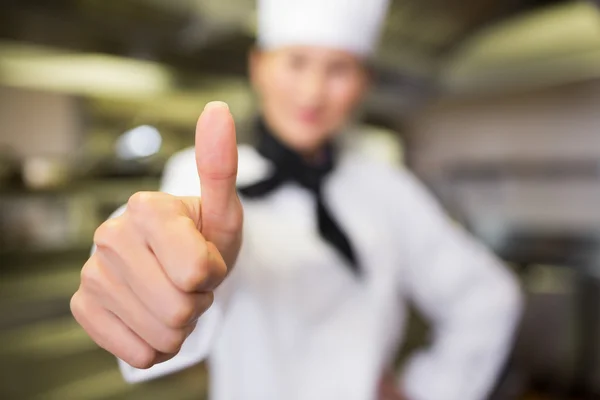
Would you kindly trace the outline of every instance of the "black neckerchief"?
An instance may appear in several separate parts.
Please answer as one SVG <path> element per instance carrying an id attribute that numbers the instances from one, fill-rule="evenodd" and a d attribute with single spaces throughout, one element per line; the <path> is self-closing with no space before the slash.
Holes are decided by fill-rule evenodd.
<path id="1" fill-rule="evenodd" d="M 348 238 L 336 222 L 325 203 L 322 194 L 323 179 L 334 169 L 334 148 L 330 143 L 324 147 L 323 160 L 317 164 L 310 164 L 302 157 L 279 141 L 269 130 L 263 120 L 259 119 L 256 125 L 256 132 L 258 136 L 257 151 L 274 165 L 275 169 L 273 174 L 267 178 L 256 183 L 238 189 L 243 196 L 250 198 L 258 198 L 266 196 L 286 182 L 295 182 L 313 194 L 315 198 L 319 232 L 323 239 L 330 243 L 345 259 L 353 273 L 359 274 L 360 270 L 355 254 Z"/>

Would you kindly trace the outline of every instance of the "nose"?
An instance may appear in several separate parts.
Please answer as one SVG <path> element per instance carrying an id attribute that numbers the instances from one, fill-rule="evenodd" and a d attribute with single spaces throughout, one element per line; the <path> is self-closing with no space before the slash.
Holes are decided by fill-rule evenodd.
<path id="1" fill-rule="evenodd" d="M 311 70 L 307 71 L 300 83 L 300 104 L 311 107 L 318 107 L 323 102 L 325 95 L 325 75 L 316 69 Z"/>

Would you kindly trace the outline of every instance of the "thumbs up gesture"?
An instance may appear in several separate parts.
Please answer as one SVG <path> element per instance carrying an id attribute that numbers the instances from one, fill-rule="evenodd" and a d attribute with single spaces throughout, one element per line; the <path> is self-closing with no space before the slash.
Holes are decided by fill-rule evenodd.
<path id="1" fill-rule="evenodd" d="M 140 192 L 131 197 L 123 214 L 106 222 L 97 229 L 94 239 L 96 250 L 82 269 L 80 286 L 71 301 L 71 309 L 75 318 L 97 344 L 132 366 L 138 368 L 146 368 L 169 359 L 178 353 L 184 341 L 194 329 L 197 319 L 212 305 L 214 289 L 220 284 L 235 261 L 241 244 L 242 208 L 236 193 L 237 151 L 234 123 L 226 104 L 218 102 L 208 104 L 199 119 L 196 130 L 196 162 L 201 184 L 201 197 L 177 197 L 157 192 Z"/>

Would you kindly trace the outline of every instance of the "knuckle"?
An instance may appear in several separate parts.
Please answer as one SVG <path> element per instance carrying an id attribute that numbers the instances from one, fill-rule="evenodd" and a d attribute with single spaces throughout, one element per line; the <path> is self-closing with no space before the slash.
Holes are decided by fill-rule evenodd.
<path id="1" fill-rule="evenodd" d="M 163 353 L 170 354 L 175 354 L 179 352 L 184 341 L 186 337 L 185 332 L 178 330 L 172 330 L 162 335 L 159 351 Z"/>
<path id="2" fill-rule="evenodd" d="M 86 313 L 86 308 L 84 303 L 81 298 L 80 291 L 79 289 L 71 298 L 70 303 L 70 308 L 71 312 L 77 321 L 81 324 L 81 319 Z"/>
<path id="3" fill-rule="evenodd" d="M 153 209 L 152 208 L 155 203 L 155 197 L 152 192 L 145 192 L 137 192 L 130 197 L 127 203 L 127 211 L 133 214 L 144 214 Z"/>
<path id="4" fill-rule="evenodd" d="M 191 292 L 195 291 L 200 287 L 201 287 L 207 276 L 205 269 L 194 265 L 194 266 L 188 268 L 185 274 L 182 278 L 181 287 L 185 292 Z"/>
<path id="5" fill-rule="evenodd" d="M 186 251 L 181 253 L 186 253 L 186 259 L 190 259 L 192 263 L 198 258 L 202 256 L 201 251 L 197 250 L 203 245 L 197 243 L 195 239 L 192 239 L 194 232 L 199 232 L 195 221 L 185 215 L 179 214 L 169 218 L 169 230 L 192 240 L 191 244 L 186 239 L 186 243 L 182 242 L 182 246 L 186 246 Z"/>
<path id="6" fill-rule="evenodd" d="M 202 293 L 200 296 L 199 303 L 199 310 L 201 314 L 208 310 L 212 305 L 214 301 L 214 294 L 211 290 L 211 292 Z"/>
<path id="7" fill-rule="evenodd" d="M 207 253 L 203 251 L 195 251 L 193 255 L 190 255 L 189 260 L 182 269 L 179 278 L 178 287 L 185 292 L 193 292 L 204 283 L 208 275 L 208 262 Z"/>
<path id="8" fill-rule="evenodd" d="M 223 263 L 217 263 L 213 269 L 213 273 L 214 279 L 216 285 L 220 284 L 226 277 L 228 273 L 228 269 L 224 261 Z"/>
<path id="9" fill-rule="evenodd" d="M 182 215 L 177 221 L 181 230 L 190 231 L 198 231 L 198 227 L 195 221 L 188 217 L 189 216 Z"/>
<path id="10" fill-rule="evenodd" d="M 153 366 L 158 355 L 157 351 L 151 348 L 147 347 L 142 347 L 144 348 L 138 349 L 134 352 L 129 353 L 124 360 L 131 366 L 138 369 L 148 369 Z"/>
<path id="11" fill-rule="evenodd" d="M 124 222 L 119 216 L 118 218 L 110 219 L 101 224 L 96 230 L 94 234 L 94 242 L 97 246 L 102 247 L 113 247 L 117 244 L 121 242 L 124 232 Z"/>
<path id="12" fill-rule="evenodd" d="M 97 323 L 94 317 L 94 313 L 92 305 L 90 303 L 90 299 L 86 297 L 85 292 L 84 294 L 80 288 L 71 298 L 70 303 L 70 310 L 75 320 L 83 329 L 96 343 L 100 343 L 97 331 Z"/>
<path id="13" fill-rule="evenodd" d="M 86 289 L 95 290 L 104 287 L 104 274 L 102 268 L 100 264 L 91 260 L 84 265 L 81 271 L 81 286 Z"/>
<path id="14" fill-rule="evenodd" d="M 163 206 L 165 211 L 166 212 L 171 215 L 172 214 L 177 214 L 181 212 L 182 208 L 182 204 L 180 200 L 174 196 L 169 195 L 165 197 L 164 204 Z"/>
<path id="15" fill-rule="evenodd" d="M 154 192 L 138 192 L 130 197 L 127 207 L 127 211 L 133 223 L 137 226 L 150 226 L 164 223 L 166 216 L 172 216 L 179 213 L 181 204 L 179 200 L 175 197 L 164 193 Z"/>
<path id="16" fill-rule="evenodd" d="M 208 266 L 210 270 L 210 274 L 206 281 L 205 289 L 213 289 L 220 285 L 226 277 L 228 273 L 228 267 L 223 257 L 214 243 L 208 243 L 209 251 L 211 255 L 211 261 Z"/>
<path id="17" fill-rule="evenodd" d="M 181 302 L 175 307 L 173 307 L 170 313 L 167 317 L 167 325 L 172 328 L 180 328 L 186 326 L 190 321 L 194 319 L 196 312 L 196 308 L 194 303 L 188 299 Z"/>

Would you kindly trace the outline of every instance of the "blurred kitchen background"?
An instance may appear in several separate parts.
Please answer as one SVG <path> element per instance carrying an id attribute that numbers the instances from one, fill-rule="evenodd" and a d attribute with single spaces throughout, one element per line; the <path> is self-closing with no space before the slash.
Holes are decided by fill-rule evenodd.
<path id="1" fill-rule="evenodd" d="M 129 386 L 122 381 L 114 359 L 96 347 L 77 326 L 69 313 L 69 299 L 78 286 L 80 269 L 89 252 L 93 230 L 135 191 L 157 189 L 164 161 L 177 150 L 192 145 L 195 120 L 207 100 L 227 101 L 238 123 L 240 141 L 249 140 L 243 127 L 256 112 L 246 77 L 246 55 L 253 43 L 255 0 L 1 0 L 0 17 L 0 399 L 66 400 L 71 399 L 199 399 L 206 394 L 206 367 L 200 367 L 144 385 Z M 375 63 L 375 86 L 357 121 L 369 129 L 360 140 L 364 150 L 413 170 L 426 183 L 450 213 L 508 262 L 520 276 L 529 301 L 517 344 L 494 393 L 495 399 L 600 399 L 600 4 L 589 1 L 523 0 L 395 0 L 389 17 L 383 43 Z M 416 347 L 428 339 L 417 315 L 407 345 Z"/>

